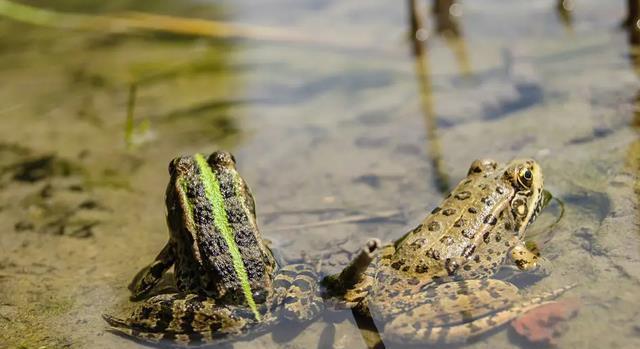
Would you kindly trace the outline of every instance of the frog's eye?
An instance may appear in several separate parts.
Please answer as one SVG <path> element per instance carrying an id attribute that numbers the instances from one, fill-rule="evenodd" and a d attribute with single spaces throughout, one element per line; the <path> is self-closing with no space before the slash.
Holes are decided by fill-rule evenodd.
<path id="1" fill-rule="evenodd" d="M 172 175 L 175 173 L 176 166 L 175 162 L 176 162 L 175 158 L 174 160 L 170 161 L 168 168 L 169 174 Z"/>
<path id="2" fill-rule="evenodd" d="M 518 180 L 522 186 L 526 187 L 530 187 L 533 179 L 533 175 L 530 169 L 526 168 L 522 168 L 519 172 L 518 176 Z"/>
<path id="3" fill-rule="evenodd" d="M 212 166 L 223 166 L 235 165 L 235 159 L 231 153 L 224 151 L 216 151 L 209 156 L 207 160 L 211 167 Z"/>

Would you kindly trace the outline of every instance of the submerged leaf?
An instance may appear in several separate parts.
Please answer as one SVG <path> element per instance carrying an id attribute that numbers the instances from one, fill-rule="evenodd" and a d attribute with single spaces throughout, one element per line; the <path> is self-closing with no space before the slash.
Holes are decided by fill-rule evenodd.
<path id="1" fill-rule="evenodd" d="M 566 321 L 576 316 L 580 307 L 580 301 L 568 299 L 570 300 L 555 301 L 544 304 L 526 313 L 520 317 L 512 321 L 511 325 L 515 332 L 524 337 L 531 342 L 551 345 L 555 345 L 557 338 L 567 330 Z"/>

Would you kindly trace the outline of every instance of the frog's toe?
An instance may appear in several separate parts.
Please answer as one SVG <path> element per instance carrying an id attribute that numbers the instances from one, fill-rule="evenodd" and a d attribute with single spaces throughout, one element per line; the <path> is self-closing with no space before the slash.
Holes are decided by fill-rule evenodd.
<path id="1" fill-rule="evenodd" d="M 520 268 L 515 265 L 504 265 L 500 267 L 500 279 L 507 281 L 515 280 L 524 275 L 531 276 L 535 278 L 543 278 L 549 276 L 551 273 L 552 266 L 551 262 L 545 261 L 539 264 L 537 263 L 530 268 L 530 269 L 523 272 Z"/>
<path id="2" fill-rule="evenodd" d="M 382 243 L 380 239 L 375 238 L 371 238 L 366 242 L 364 247 L 363 250 L 364 253 L 371 255 L 382 246 Z"/>
<path id="3" fill-rule="evenodd" d="M 552 268 L 553 270 L 553 263 L 549 260 L 543 257 L 539 257 L 537 261 L 535 266 L 530 272 L 536 275 L 543 277 L 549 276 L 551 273 Z"/>
<path id="4" fill-rule="evenodd" d="M 117 328 L 127 328 L 129 327 L 125 320 L 120 319 L 115 317 L 108 314 L 102 314 L 102 318 L 112 327 Z"/>
<path id="5" fill-rule="evenodd" d="M 109 331 L 117 335 L 125 337 L 129 337 L 138 340 L 146 342 L 159 343 L 163 341 L 165 337 L 165 334 L 158 332 L 154 332 L 142 331 L 132 327 L 128 320 L 121 319 L 107 314 L 103 314 L 102 317 L 111 327 Z"/>

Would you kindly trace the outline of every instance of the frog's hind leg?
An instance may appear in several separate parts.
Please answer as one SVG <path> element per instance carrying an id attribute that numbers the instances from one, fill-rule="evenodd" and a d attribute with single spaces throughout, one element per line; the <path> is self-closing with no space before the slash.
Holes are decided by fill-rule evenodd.
<path id="1" fill-rule="evenodd" d="M 175 263 L 175 254 L 174 245 L 169 241 L 157 256 L 153 262 L 138 272 L 130 284 L 128 289 L 132 292 L 131 299 L 136 300 L 143 298 L 148 295 L 151 290 L 161 281 L 163 274 Z"/>
<path id="2" fill-rule="evenodd" d="M 259 333 L 276 320 L 267 314 L 258 323 L 251 310 L 244 306 L 216 305 L 213 299 L 198 295 L 167 294 L 152 297 L 134 310 L 130 318 L 122 319 L 104 314 L 103 318 L 112 328 L 114 332 L 146 342 L 167 344 L 174 346 L 196 346 L 222 342 L 245 335 L 251 330 L 252 334 Z"/>
<path id="3" fill-rule="evenodd" d="M 323 300 L 321 296 L 318 283 L 319 277 L 316 271 L 310 264 L 301 263 L 287 265 L 279 270 L 273 281 L 274 294 L 281 298 L 273 301 L 283 304 L 282 311 L 283 317 L 289 320 L 293 320 L 299 322 L 305 322 L 314 319 L 324 308 Z"/>
<path id="4" fill-rule="evenodd" d="M 466 280 L 468 281 L 453 282 L 436 286 L 437 298 L 433 298 L 434 292 L 423 292 L 424 298 L 419 300 L 420 296 L 413 295 L 414 300 L 418 306 L 406 312 L 396 316 L 385 325 L 384 332 L 384 338 L 391 341 L 417 344 L 458 343 L 487 332 L 559 296 L 575 286 L 571 285 L 549 292 L 543 293 L 525 301 L 514 301 L 512 297 L 517 294 L 517 288 L 509 283 L 497 280 Z"/>

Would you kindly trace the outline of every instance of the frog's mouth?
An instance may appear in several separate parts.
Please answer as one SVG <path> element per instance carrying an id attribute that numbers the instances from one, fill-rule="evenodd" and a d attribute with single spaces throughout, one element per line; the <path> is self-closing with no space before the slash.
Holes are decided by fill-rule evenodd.
<path id="1" fill-rule="evenodd" d="M 540 192 L 539 197 L 536 203 L 536 205 L 527 223 L 527 227 L 528 226 L 534 222 L 542 211 L 550 202 L 553 197 L 551 193 L 546 190 L 540 188 Z"/>
<path id="2" fill-rule="evenodd" d="M 535 221 L 542 210 L 542 209 L 547 205 L 543 204 L 544 200 L 542 196 L 541 197 L 537 202 L 536 206 L 527 224 L 527 226 L 531 224 Z"/>

